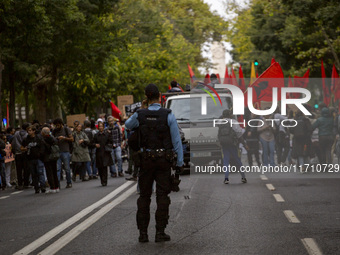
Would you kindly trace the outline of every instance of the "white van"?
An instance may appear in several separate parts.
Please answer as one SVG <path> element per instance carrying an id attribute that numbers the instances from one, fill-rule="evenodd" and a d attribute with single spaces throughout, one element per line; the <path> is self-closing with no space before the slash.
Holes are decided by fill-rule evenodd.
<path id="1" fill-rule="evenodd" d="M 213 120 L 221 118 L 223 110 L 228 109 L 232 106 L 232 95 L 225 90 L 221 91 L 217 91 L 221 101 L 221 103 L 215 93 L 211 93 L 209 94 L 202 91 L 202 93 L 194 93 L 184 92 L 173 95 L 170 93 L 166 93 L 167 98 L 165 104 L 165 108 L 171 109 L 176 118 L 179 125 L 182 129 L 185 135 L 184 152 L 184 157 L 185 167 L 189 167 L 189 162 L 194 165 L 210 164 L 212 161 L 219 162 L 221 159 L 221 149 L 217 138 L 218 128 L 213 126 Z M 206 107 L 204 110 L 204 100 L 206 100 Z"/>

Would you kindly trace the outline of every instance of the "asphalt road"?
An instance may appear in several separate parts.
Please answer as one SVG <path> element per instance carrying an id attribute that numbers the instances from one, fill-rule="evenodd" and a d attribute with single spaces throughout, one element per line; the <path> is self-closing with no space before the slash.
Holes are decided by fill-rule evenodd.
<path id="1" fill-rule="evenodd" d="M 152 216 L 149 228 L 149 243 L 138 243 L 138 232 L 135 220 L 137 198 L 135 182 L 129 182 L 122 178 L 110 178 L 107 187 L 101 187 L 99 180 L 73 183 L 73 189 L 64 189 L 65 181 L 59 194 L 34 194 L 33 188 L 17 193 L 15 189 L 0 191 L 0 255 L 20 253 L 25 254 L 178 254 L 340 254 L 340 174 L 332 178 L 326 174 L 309 173 L 305 174 L 295 173 L 278 175 L 253 173 L 247 174 L 248 184 L 242 184 L 240 175 L 235 173 L 230 175 L 230 185 L 223 184 L 223 174 L 198 174 L 182 176 L 181 192 L 171 194 L 170 221 L 166 232 L 171 235 L 171 242 L 161 243 L 154 243 L 155 227 L 154 214 L 156 207 L 154 194 L 152 198 L 151 211 Z"/>

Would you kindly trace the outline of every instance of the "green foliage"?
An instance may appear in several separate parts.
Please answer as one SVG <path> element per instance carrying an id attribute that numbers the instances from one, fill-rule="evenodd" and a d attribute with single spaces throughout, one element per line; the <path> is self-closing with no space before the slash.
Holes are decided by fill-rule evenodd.
<path id="1" fill-rule="evenodd" d="M 311 70 L 311 76 L 320 77 L 320 60 L 324 59 L 326 66 L 326 72 L 330 72 L 331 64 L 335 62 L 340 67 L 336 59 L 340 51 L 340 27 L 339 23 L 340 17 L 340 6 L 338 1 L 332 0 L 323 1 L 321 0 L 311 0 L 307 1 L 303 0 L 275 0 L 271 1 L 259 0 L 253 0 L 247 8 L 243 9 L 239 7 L 235 8 L 238 15 L 232 22 L 233 26 L 229 36 L 234 49 L 232 53 L 235 61 L 243 62 L 257 59 L 261 63 L 268 63 L 260 66 L 260 72 L 269 66 L 271 58 L 275 55 L 275 59 L 281 64 L 286 75 L 302 75 L 309 67 Z M 250 68 L 245 68 L 248 73 Z"/>
<path id="2" fill-rule="evenodd" d="M 219 40 L 225 35 L 226 23 L 215 13 L 211 13 L 207 4 L 200 0 L 165 1 L 145 0 L 136 1 L 130 0 L 47 0 L 27 1 L 5 0 L 0 2 L 0 55 L 5 66 L 4 83 L 4 92 L 8 95 L 10 77 L 15 77 L 16 91 L 21 92 L 24 86 L 34 87 L 37 95 L 30 93 L 39 100 L 30 99 L 32 104 L 38 104 L 42 101 L 46 101 L 48 108 L 56 108 L 60 103 L 66 114 L 79 113 L 93 114 L 96 108 L 109 100 L 115 101 L 117 95 L 133 94 L 136 100 L 142 100 L 144 87 L 151 82 L 159 85 L 162 91 L 167 90 L 168 84 L 175 78 L 182 86 L 190 82 L 186 63 L 190 63 L 194 69 L 200 65 L 209 65 L 208 61 L 201 56 L 201 48 L 206 41 Z M 8 68 L 12 62 L 14 68 Z M 47 92 L 45 100 L 43 90 Z"/>

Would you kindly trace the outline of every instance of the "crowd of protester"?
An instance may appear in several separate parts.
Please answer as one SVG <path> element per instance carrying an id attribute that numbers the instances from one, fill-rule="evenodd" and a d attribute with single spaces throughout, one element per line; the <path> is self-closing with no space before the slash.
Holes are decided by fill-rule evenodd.
<path id="1" fill-rule="evenodd" d="M 72 188 L 72 183 L 76 182 L 79 175 L 79 180 L 83 182 L 91 180 L 100 179 L 101 185 L 107 186 L 108 171 L 112 178 L 124 176 L 122 165 L 123 159 L 127 157 L 127 139 L 129 132 L 124 129 L 124 124 L 110 115 L 107 120 L 103 116 L 96 121 L 92 120 L 86 120 L 82 123 L 78 121 L 74 122 L 72 127 L 68 127 L 59 117 L 52 122 L 41 124 L 37 121 L 30 123 L 26 123 L 16 129 L 10 127 L 0 134 L 0 177 L 2 190 L 14 188 L 20 190 L 34 188 L 35 193 L 56 193 L 60 191 L 60 188 Z M 133 162 L 129 162 L 129 167 L 125 173 L 132 174 L 132 168 Z M 66 186 L 61 187 L 61 181 L 66 178 Z M 136 180 L 135 174 L 127 180 Z"/>
<path id="2" fill-rule="evenodd" d="M 0 133 L 0 177 L 2 190 L 7 188 L 26 189 L 33 187 L 36 193 L 58 193 L 61 187 L 60 181 L 66 178 L 66 188 L 72 188 L 72 183 L 77 182 L 77 175 L 82 182 L 100 178 L 101 185 L 107 186 L 108 173 L 112 178 L 124 176 L 122 162 L 125 157 L 128 161 L 128 167 L 125 173 L 132 175 L 126 180 L 137 181 L 138 168 L 134 163 L 135 151 L 128 146 L 128 140 L 133 132 L 124 128 L 124 124 L 110 115 L 106 120 L 100 117 L 97 121 L 87 120 L 82 123 L 76 120 L 70 128 L 59 118 L 50 123 L 41 124 L 37 121 L 26 123 L 15 129 L 11 127 L 7 128 L 5 132 Z M 299 166 L 303 173 L 306 164 L 332 164 L 334 155 L 340 160 L 340 116 L 334 108 L 320 104 L 318 111 L 308 108 L 313 114 L 309 117 L 298 111 L 294 113 L 290 111 L 289 116 L 282 116 L 277 109 L 274 114 L 267 116 L 256 116 L 252 114 L 246 119 L 261 119 L 265 123 L 262 127 L 245 126 L 243 137 L 247 145 L 248 165 L 253 166 L 253 155 L 257 165 L 269 165 L 273 166 L 295 164 Z M 287 119 L 296 119 L 297 126 L 291 128 L 284 127 L 280 121 Z M 276 119 L 273 126 L 265 119 Z M 253 126 L 257 124 L 253 122 Z"/>
<path id="3" fill-rule="evenodd" d="M 252 155 L 255 155 L 255 159 L 258 165 L 283 165 L 296 164 L 302 172 L 306 171 L 306 164 L 330 164 L 334 163 L 334 154 L 340 159 L 340 143 L 339 139 L 340 129 L 340 115 L 338 115 L 336 109 L 332 107 L 328 107 L 322 103 L 317 110 L 313 109 L 307 105 L 306 106 L 313 115 L 305 115 L 299 111 L 294 112 L 290 111 L 289 116 L 281 116 L 279 109 L 271 115 L 258 117 L 252 114 L 249 119 L 263 119 L 265 124 L 261 127 L 246 127 L 244 137 L 249 148 L 247 152 L 249 166 L 253 165 L 253 160 Z M 284 127 L 281 120 L 295 119 L 297 125 L 294 127 Z M 264 121 L 267 119 L 275 119 L 274 125 L 270 125 L 271 121 Z M 259 150 L 261 144 L 262 152 L 262 159 L 260 161 Z"/>

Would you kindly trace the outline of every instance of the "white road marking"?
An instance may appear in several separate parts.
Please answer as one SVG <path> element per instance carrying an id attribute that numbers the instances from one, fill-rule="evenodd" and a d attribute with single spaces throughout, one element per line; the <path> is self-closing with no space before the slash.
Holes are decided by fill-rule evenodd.
<path id="1" fill-rule="evenodd" d="M 274 191 L 275 189 L 275 187 L 271 184 L 266 184 L 267 187 L 270 191 Z"/>
<path id="2" fill-rule="evenodd" d="M 101 209 L 83 222 L 78 225 L 45 249 L 41 252 L 37 254 L 42 255 L 52 255 L 56 253 L 69 243 L 78 236 L 84 231 L 96 222 L 111 210 L 131 195 L 134 194 L 137 186 L 137 184 L 135 184 L 135 185 L 108 204 Z"/>
<path id="3" fill-rule="evenodd" d="M 294 223 L 300 223 L 299 219 L 295 216 L 294 212 L 290 210 L 285 210 L 284 213 L 287 218 L 289 222 Z"/>
<path id="4" fill-rule="evenodd" d="M 269 178 L 264 175 L 260 175 L 261 180 L 269 180 L 267 179 Z"/>
<path id="5" fill-rule="evenodd" d="M 131 182 L 127 181 L 122 185 L 106 196 L 100 200 L 84 209 L 63 223 L 48 232 L 36 240 L 15 253 L 13 254 L 15 255 L 24 254 L 28 254 L 32 252 L 66 229 L 76 222 L 80 220 L 88 214 L 90 213 L 98 207 L 105 203 L 114 197 L 122 191 L 129 186 L 135 182 Z"/>
<path id="6" fill-rule="evenodd" d="M 0 197 L 0 201 L 1 199 L 5 199 L 11 196 L 2 196 L 4 197 Z"/>
<path id="7" fill-rule="evenodd" d="M 273 194 L 273 195 L 277 202 L 285 202 L 285 201 L 281 195 L 279 194 Z"/>
<path id="8" fill-rule="evenodd" d="M 301 239 L 301 240 L 308 252 L 308 254 L 313 255 L 322 255 L 322 253 L 320 249 L 317 244 L 313 238 L 303 238 L 305 239 Z"/>
<path id="9" fill-rule="evenodd" d="M 22 191 L 17 191 L 10 194 L 14 194 L 12 195 L 17 194 L 24 192 Z"/>

